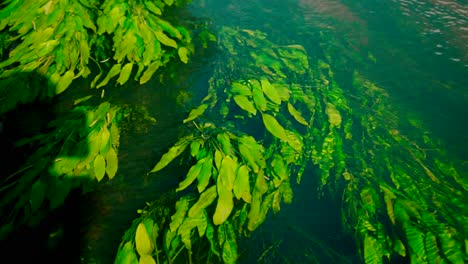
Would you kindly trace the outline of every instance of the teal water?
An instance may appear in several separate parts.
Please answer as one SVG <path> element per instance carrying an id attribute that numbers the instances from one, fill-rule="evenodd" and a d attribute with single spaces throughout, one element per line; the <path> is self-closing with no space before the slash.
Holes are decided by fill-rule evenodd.
<path id="1" fill-rule="evenodd" d="M 214 32 L 223 26 L 229 26 L 266 32 L 270 40 L 279 42 L 287 40 L 304 46 L 311 57 L 322 58 L 322 48 L 330 49 L 337 55 L 335 76 L 347 93 L 353 93 L 349 80 L 354 71 L 358 71 L 387 92 L 397 115 L 407 116 L 411 124 L 400 124 L 400 130 L 408 135 L 421 132 L 414 130 L 414 123 L 426 128 L 426 132 L 439 139 L 449 155 L 460 160 L 468 160 L 468 30 L 468 5 L 462 1 L 399 1 L 297 0 L 271 1 L 261 0 L 241 1 L 197 0 L 180 12 L 187 23 L 204 21 Z M 188 65 L 179 65 L 179 77 L 162 85 L 156 80 L 143 87 L 135 87 L 136 93 L 122 92 L 122 102 L 131 103 L 142 102 L 159 122 L 146 128 L 127 127 L 122 138 L 121 156 L 126 162 L 119 168 L 124 180 L 111 182 L 83 199 L 92 202 L 83 211 L 88 217 L 81 224 L 83 229 L 81 262 L 111 263 L 122 235 L 145 202 L 164 196 L 165 191 L 172 190 L 183 175 L 183 168 L 172 168 L 170 177 L 158 179 L 132 176 L 143 175 L 154 165 L 161 153 L 175 141 L 182 128 L 179 123 L 206 93 L 208 79 L 214 67 L 212 63 L 220 57 L 212 44 L 207 50 L 200 49 Z M 294 204 L 283 206 L 280 213 L 271 217 L 251 237 L 241 242 L 239 263 L 361 263 L 353 238 L 341 230 L 340 197 L 317 197 L 309 191 L 318 188 L 312 177 L 314 171 L 307 171 L 301 186 L 295 187 Z M 102 196 L 103 190 L 110 195 Z"/>
<path id="2" fill-rule="evenodd" d="M 189 24 L 204 23 L 215 34 L 223 26 L 264 31 L 270 40 L 277 43 L 294 43 L 304 46 L 311 59 L 324 59 L 323 49 L 334 52 L 335 77 L 347 94 L 352 98 L 354 91 L 350 82 L 353 72 L 358 71 L 387 92 L 396 115 L 408 117 L 411 122 L 399 124 L 400 131 L 410 136 L 422 132 L 414 127 L 424 127 L 430 136 L 439 139 L 450 157 L 465 161 L 462 174 L 468 172 L 468 56 L 468 4 L 464 1 L 410 0 L 406 1 L 298 0 L 269 1 L 265 0 L 196 0 L 180 11 L 180 21 Z M 206 50 L 197 45 L 197 51 L 188 65 L 178 64 L 175 76 L 162 81 L 156 78 L 144 86 L 129 84 L 111 99 L 124 104 L 137 104 L 146 108 L 151 116 L 157 118 L 157 123 L 141 122 L 124 124 L 122 131 L 118 177 L 79 198 L 80 203 L 71 209 L 80 220 L 75 219 L 71 227 L 77 229 L 62 242 L 65 248 L 75 247 L 80 242 L 79 250 L 63 263 L 112 263 L 122 236 L 145 203 L 163 197 L 170 196 L 187 169 L 183 165 L 169 167 L 167 176 L 145 176 L 165 150 L 174 143 L 185 128 L 181 122 L 206 94 L 210 77 L 217 61 L 225 59 L 217 49 L 215 43 L 211 43 Z M 273 215 L 248 239 L 244 239 L 239 243 L 240 263 L 361 263 L 353 237 L 342 230 L 341 215 L 341 198 L 325 194 L 318 196 L 314 193 L 318 187 L 314 178 L 316 172 L 310 168 L 305 173 L 302 183 L 296 186 L 293 205 L 283 205 L 280 213 Z M 400 259 L 393 263 L 402 263 Z"/>

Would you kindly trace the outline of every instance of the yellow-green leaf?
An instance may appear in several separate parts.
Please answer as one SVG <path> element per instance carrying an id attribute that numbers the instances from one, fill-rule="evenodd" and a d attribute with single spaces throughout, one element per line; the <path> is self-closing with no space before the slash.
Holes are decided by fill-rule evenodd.
<path id="1" fill-rule="evenodd" d="M 144 224 L 142 223 L 141 223 L 137 226 L 135 238 L 136 247 L 137 251 L 140 256 L 149 255 L 151 254 L 154 248 L 154 245 L 152 241 Z"/>
<path id="2" fill-rule="evenodd" d="M 204 159 L 199 160 L 195 165 L 190 168 L 184 180 L 183 181 L 179 183 L 179 187 L 175 190 L 178 192 L 181 191 L 185 189 L 198 177 L 201 170 L 205 162 L 205 159 L 207 158 L 202 158 Z"/>
<path id="3" fill-rule="evenodd" d="M 208 104 L 203 104 L 198 107 L 194 109 L 191 110 L 188 117 L 184 120 L 183 119 L 183 123 L 186 123 L 195 119 L 202 115 L 208 107 Z"/>
<path id="4" fill-rule="evenodd" d="M 98 88 L 99 88 L 103 86 L 107 85 L 111 78 L 115 77 L 116 75 L 120 73 L 121 69 L 121 64 L 114 64 L 112 68 L 109 71 L 107 75 L 103 81 L 95 87 Z"/>
<path id="5" fill-rule="evenodd" d="M 98 154 L 95 159 L 94 162 L 94 170 L 95 176 L 98 181 L 102 180 L 105 174 L 105 170 L 106 166 L 104 157 L 102 155 Z"/>
<path id="6" fill-rule="evenodd" d="M 300 112 L 294 108 L 294 106 L 290 103 L 288 103 L 287 106 L 289 113 L 293 116 L 296 121 L 304 125 L 308 126 L 308 122 L 305 120 Z"/>
<path id="7" fill-rule="evenodd" d="M 203 192 L 208 185 L 212 174 L 213 164 L 213 160 L 211 156 L 210 156 L 206 158 L 201 171 L 198 176 L 197 181 L 198 179 L 198 183 L 197 188 L 199 193 Z"/>
<path id="8" fill-rule="evenodd" d="M 132 71 L 133 65 L 133 63 L 129 62 L 131 63 L 127 63 L 122 69 L 120 73 L 120 75 L 117 81 L 120 85 L 121 85 L 128 81 L 129 78 Z"/>
<path id="9" fill-rule="evenodd" d="M 68 87 L 72 82 L 74 77 L 74 73 L 73 70 L 69 70 L 61 77 L 57 84 L 55 92 L 57 93 L 55 94 L 59 94 L 66 90 Z"/>
<path id="10" fill-rule="evenodd" d="M 240 200 L 242 198 L 246 203 L 250 203 L 251 202 L 251 198 L 249 176 L 249 170 L 247 166 L 248 165 L 242 165 L 238 170 L 233 189 L 235 197 Z"/>
<path id="11" fill-rule="evenodd" d="M 236 176 L 237 167 L 238 167 L 237 161 L 236 161 L 230 157 L 232 156 L 226 156 L 222 161 L 220 170 L 217 181 L 222 184 L 229 192 L 231 192 L 233 188 Z"/>
<path id="12" fill-rule="evenodd" d="M 335 106 L 329 103 L 327 103 L 326 111 L 326 115 L 327 113 L 331 128 L 332 127 L 337 126 L 335 127 L 340 127 L 342 120 L 340 113 L 335 107 Z"/>
<path id="13" fill-rule="evenodd" d="M 150 1 L 145 1 L 144 3 L 148 10 L 155 14 L 156 15 L 161 15 L 162 13 L 161 9 L 158 8 L 155 4 Z"/>
<path id="14" fill-rule="evenodd" d="M 212 186 L 205 191 L 201 194 L 199 199 L 198 200 L 190 209 L 188 213 L 189 218 L 190 217 L 195 217 L 200 214 L 202 210 L 212 204 L 215 199 L 216 199 L 217 195 L 216 186 Z"/>
<path id="15" fill-rule="evenodd" d="M 193 138 L 193 135 L 190 135 L 179 140 L 174 146 L 170 148 L 168 152 L 163 155 L 160 160 L 150 172 L 151 173 L 156 172 L 162 169 L 168 165 L 168 164 L 182 153 L 189 144 Z"/>
<path id="16" fill-rule="evenodd" d="M 280 139 L 286 141 L 288 141 L 287 135 L 284 129 L 278 122 L 274 117 L 268 114 L 262 114 L 263 122 L 266 128 L 271 134 Z"/>
<path id="17" fill-rule="evenodd" d="M 138 264 L 156 264 L 156 263 L 152 256 L 150 255 L 144 255 L 142 256 L 141 256 Z"/>
<path id="18" fill-rule="evenodd" d="M 232 93 L 237 95 L 252 96 L 252 92 L 250 88 L 247 86 L 237 82 L 233 82 L 232 85 L 231 91 Z"/>
<path id="19" fill-rule="evenodd" d="M 261 84 L 263 91 L 268 98 L 274 103 L 279 105 L 281 102 L 281 98 L 278 92 L 275 87 L 272 86 L 270 82 L 266 79 L 261 79 Z"/>
<path id="20" fill-rule="evenodd" d="M 186 64 L 188 62 L 188 58 L 187 53 L 188 55 L 188 49 L 185 47 L 180 47 L 178 50 L 178 54 L 181 61 Z"/>
<path id="21" fill-rule="evenodd" d="M 267 110 L 267 101 L 265 97 L 264 96 L 263 90 L 261 88 L 260 83 L 256 80 L 250 80 L 249 83 L 251 86 L 253 95 L 253 99 L 257 109 L 263 112 L 263 111 Z"/>
<path id="22" fill-rule="evenodd" d="M 220 181 L 217 182 L 218 199 L 217 204 L 214 215 L 213 216 L 213 223 L 216 225 L 220 225 L 224 223 L 227 219 L 232 211 L 233 207 L 233 198 L 232 191 L 228 190 Z"/>
<path id="23" fill-rule="evenodd" d="M 115 150 L 113 149 L 115 148 L 110 148 L 106 156 L 106 172 L 109 178 L 112 179 L 115 175 L 118 169 L 118 158 Z"/>
<path id="24" fill-rule="evenodd" d="M 160 66 L 160 61 L 153 61 L 155 62 L 151 63 L 143 74 L 140 79 L 140 84 L 143 84 L 149 81 L 153 75 L 157 70 Z"/>
<path id="25" fill-rule="evenodd" d="M 158 40 L 158 41 L 167 46 L 172 47 L 177 49 L 177 44 L 174 40 L 170 38 L 165 34 L 161 31 L 155 31 L 154 33 L 156 36 Z"/>
<path id="26" fill-rule="evenodd" d="M 254 115 L 256 115 L 257 111 L 253 103 L 249 100 L 247 96 L 243 95 L 237 95 L 233 97 L 235 102 L 240 108 Z"/>

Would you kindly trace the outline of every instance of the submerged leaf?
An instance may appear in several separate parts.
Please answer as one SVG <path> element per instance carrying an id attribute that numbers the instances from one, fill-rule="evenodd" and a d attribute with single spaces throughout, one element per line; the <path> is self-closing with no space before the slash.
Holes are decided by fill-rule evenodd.
<path id="1" fill-rule="evenodd" d="M 267 130 L 276 137 L 284 141 L 288 141 L 287 135 L 284 129 L 278 122 L 274 117 L 268 114 L 262 114 L 263 122 Z"/>
<path id="2" fill-rule="evenodd" d="M 109 178 L 112 179 L 115 175 L 118 169 L 118 158 L 116 153 L 114 149 L 112 148 L 110 148 L 106 155 L 106 172 Z"/>
<path id="3" fill-rule="evenodd" d="M 233 98 L 237 105 L 242 109 L 254 115 L 256 115 L 257 111 L 254 105 L 249 99 L 247 96 L 243 95 L 237 95 L 233 97 Z"/>
<path id="4" fill-rule="evenodd" d="M 120 73 L 120 75 L 117 81 L 120 85 L 122 85 L 126 82 L 127 82 L 129 78 L 132 71 L 133 65 L 133 63 L 129 62 L 131 63 L 127 63 L 122 69 Z"/>
<path id="5" fill-rule="evenodd" d="M 268 98 L 273 102 L 278 105 L 281 104 L 281 98 L 278 92 L 274 86 L 272 86 L 270 82 L 266 79 L 261 79 L 261 84 L 263 91 Z"/>
<path id="6" fill-rule="evenodd" d="M 55 92 L 57 94 L 59 94 L 66 90 L 68 87 L 72 82 L 74 77 L 74 73 L 73 70 L 69 70 L 61 77 L 57 84 Z"/>
<path id="7" fill-rule="evenodd" d="M 182 182 L 179 183 L 179 187 L 175 190 L 178 192 L 183 190 L 186 188 L 198 177 L 203 166 L 206 158 L 202 158 L 204 159 L 199 160 L 195 165 L 190 168 L 185 178 Z"/>
<path id="8" fill-rule="evenodd" d="M 290 103 L 288 103 L 287 106 L 289 113 L 293 116 L 295 120 L 304 125 L 308 126 L 308 122 L 305 120 L 300 112 L 294 108 L 294 106 Z"/>
<path id="9" fill-rule="evenodd" d="M 246 203 L 250 203 L 251 201 L 250 185 L 249 178 L 249 171 L 247 165 L 243 165 L 238 169 L 236 179 L 234 183 L 234 186 L 233 190 L 236 198 L 240 200 L 242 198 Z"/>
<path id="10" fill-rule="evenodd" d="M 252 92 L 250 88 L 247 86 L 238 82 L 232 82 L 231 92 L 234 94 L 238 95 L 251 96 L 252 96 Z"/>
<path id="11" fill-rule="evenodd" d="M 199 193 L 203 192 L 208 185 L 211 177 L 212 176 L 213 164 L 213 158 L 209 155 L 205 160 L 205 161 L 201 170 L 197 178 L 198 182 L 197 188 Z"/>
<path id="12" fill-rule="evenodd" d="M 154 245 L 148 233 L 148 231 L 143 223 L 141 223 L 137 226 L 135 238 L 136 248 L 139 255 L 142 256 L 151 254 L 154 248 Z"/>
<path id="13" fill-rule="evenodd" d="M 182 153 L 189 144 L 193 138 L 193 135 L 190 135 L 179 140 L 174 146 L 170 148 L 168 152 L 163 155 L 160 160 L 155 166 L 149 173 L 157 172 L 165 167 L 172 161 Z"/>
<path id="14" fill-rule="evenodd" d="M 185 47 L 180 47 L 178 50 L 178 54 L 181 61 L 186 64 L 187 62 L 188 64 L 188 55 L 187 57 L 188 49 Z"/>
<path id="15" fill-rule="evenodd" d="M 195 109 L 191 110 L 191 111 L 188 117 L 184 120 L 183 119 L 183 123 L 186 123 L 195 119 L 202 115 L 208 107 L 208 104 L 201 104 L 200 106 Z"/>
<path id="16" fill-rule="evenodd" d="M 212 186 L 201 194 L 198 200 L 190 209 L 188 213 L 189 218 L 190 217 L 195 217 L 200 214 L 202 210 L 212 204 L 215 199 L 216 199 L 217 195 L 216 186 Z"/>
<path id="17" fill-rule="evenodd" d="M 104 157 L 100 154 L 98 154 L 95 159 L 94 162 L 94 170 L 95 176 L 98 181 L 101 181 L 105 174 L 105 171 L 106 165 Z"/>
<path id="18" fill-rule="evenodd" d="M 221 182 L 222 181 L 218 181 L 217 184 L 218 199 L 217 204 L 215 211 L 213 215 L 213 223 L 216 225 L 220 225 L 224 223 L 227 219 L 231 213 L 233 208 L 233 198 L 232 191 L 227 189 Z"/>

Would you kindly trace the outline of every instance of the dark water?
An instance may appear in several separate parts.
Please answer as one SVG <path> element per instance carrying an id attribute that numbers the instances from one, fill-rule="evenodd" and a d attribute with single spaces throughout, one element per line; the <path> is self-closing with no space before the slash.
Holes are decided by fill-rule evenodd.
<path id="1" fill-rule="evenodd" d="M 272 41 L 286 39 L 304 46 L 311 56 L 318 56 L 322 46 L 331 47 L 347 64 L 337 74 L 337 78 L 345 80 L 357 69 L 371 80 L 389 93 L 390 99 L 400 114 L 412 116 L 443 141 L 449 154 L 461 160 L 468 160 L 468 14 L 468 4 L 464 1 L 409 0 L 405 1 L 363 0 L 284 0 L 280 1 L 254 0 L 196 0 L 182 10 L 182 19 L 187 23 L 205 22 L 215 29 L 223 25 L 265 31 Z M 137 215 L 136 210 L 145 206 L 145 202 L 159 198 L 172 190 L 183 175 L 184 170 L 171 168 L 171 175 L 165 178 L 145 177 L 167 146 L 173 144 L 184 127 L 180 125 L 188 112 L 205 95 L 214 60 L 218 58 L 215 50 L 199 50 L 188 65 L 179 65 L 177 76 L 160 84 L 159 80 L 154 80 L 142 87 L 129 85 L 113 100 L 129 104 L 138 104 L 146 108 L 157 120 L 157 125 L 143 122 L 126 125 L 122 130 L 119 172 L 114 180 L 99 187 L 96 191 L 84 195 L 81 199 L 77 237 L 72 238 L 80 241 L 80 263 L 112 263 L 122 235 Z M 309 190 L 317 188 L 311 179 L 305 176 L 302 184 L 296 188 L 294 204 L 283 206 L 280 213 L 272 217 L 249 239 L 240 243 L 241 263 L 354 263 L 360 263 L 353 239 L 341 231 L 340 197 L 314 197 Z M 363 63 L 362 56 L 375 58 L 373 65 Z M 324 39 L 334 40 L 327 42 L 319 42 Z M 65 263 L 72 263 L 76 259 L 71 259 Z M 267 249 L 269 254 L 262 255 Z"/>

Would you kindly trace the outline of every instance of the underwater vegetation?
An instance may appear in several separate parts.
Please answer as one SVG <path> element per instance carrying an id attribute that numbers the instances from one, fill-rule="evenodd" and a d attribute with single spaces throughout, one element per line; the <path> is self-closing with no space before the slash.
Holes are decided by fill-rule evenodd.
<path id="1" fill-rule="evenodd" d="M 345 61 L 328 46 L 321 46 L 320 54 L 310 54 L 306 47 L 286 39 L 273 41 L 267 34 L 256 29 L 214 26 L 213 33 L 204 30 L 198 35 L 206 48 L 208 40 L 215 41 L 217 56 L 204 98 L 188 114 L 182 122 L 184 129 L 178 139 L 160 158 L 146 176 L 164 175 L 169 165 L 177 163 L 189 167 L 177 188 L 164 200 L 150 201 L 138 211 L 139 215 L 125 233 L 115 256 L 115 263 L 237 263 L 241 239 L 250 237 L 267 220 L 269 214 L 281 214 L 281 208 L 293 202 L 295 191 L 306 176 L 316 182 L 318 188 L 310 191 L 311 195 L 321 196 L 326 193 L 341 200 L 342 230 L 354 236 L 361 260 L 366 264 L 387 263 L 399 258 L 411 263 L 463 263 L 467 261 L 468 214 L 467 210 L 468 184 L 460 161 L 446 153 L 443 146 L 422 124 L 395 110 L 387 92 L 355 69 L 349 89 L 339 82 L 336 73 Z M 107 99 L 112 92 L 111 85 L 123 85 L 129 82 L 146 83 L 162 68 L 178 61 L 189 65 L 189 56 L 195 53 L 191 29 L 174 25 L 164 18 L 165 10 L 189 2 L 168 0 L 144 1 L 135 0 L 77 1 L 51 0 L 28 1 L 10 0 L 0 4 L 0 37 L 2 41 L 0 69 L 0 115 L 12 111 L 20 104 L 62 96 L 74 86 L 75 78 L 89 79 L 88 86 L 66 111 L 60 112 L 40 134 L 16 142 L 16 146 L 29 146 L 31 153 L 17 171 L 0 179 L 0 238 L 5 239 L 24 224 L 35 226 L 52 210 L 61 206 L 72 189 L 88 190 L 94 184 L 118 177 L 120 134 L 119 124 L 131 114 L 155 122 L 143 107 L 120 105 Z M 34 73 L 46 81 L 17 84 L 20 74 Z M 279 246 L 280 241 L 259 255 L 259 261 Z M 400 128 L 404 125 L 412 126 L 411 132 Z"/>

